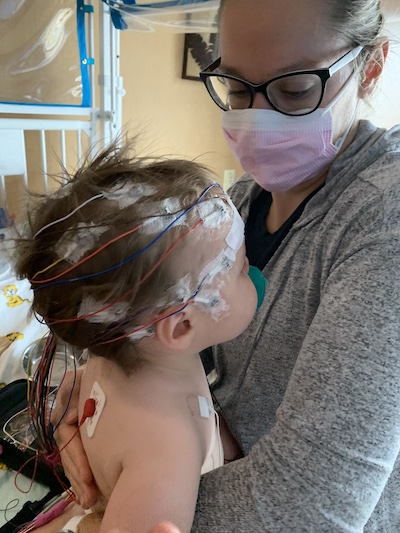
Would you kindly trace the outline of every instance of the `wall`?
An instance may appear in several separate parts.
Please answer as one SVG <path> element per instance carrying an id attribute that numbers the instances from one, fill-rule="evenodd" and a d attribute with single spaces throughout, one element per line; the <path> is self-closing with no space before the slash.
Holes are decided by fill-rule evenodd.
<path id="1" fill-rule="evenodd" d="M 398 12 L 392 14 L 387 23 L 386 28 L 386 34 L 389 38 L 390 42 L 389 52 L 385 67 L 375 95 L 371 102 L 372 107 L 366 109 L 366 116 L 372 120 L 375 124 L 388 128 L 400 123 L 400 7 Z"/>
<path id="2" fill-rule="evenodd" d="M 220 128 L 220 110 L 211 100 L 202 82 L 181 79 L 184 34 L 158 33 L 121 32 L 121 73 L 123 77 L 126 94 L 123 99 L 123 120 L 125 127 L 134 133 L 142 133 L 138 147 L 145 153 L 176 155 L 196 159 L 213 167 L 222 184 L 224 169 L 235 169 L 237 178 L 242 172 L 239 165 L 229 151 Z"/>

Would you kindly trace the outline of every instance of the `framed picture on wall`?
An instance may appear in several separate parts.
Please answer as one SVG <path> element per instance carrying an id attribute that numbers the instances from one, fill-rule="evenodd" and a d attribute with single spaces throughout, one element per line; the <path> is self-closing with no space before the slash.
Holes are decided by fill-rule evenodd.
<path id="1" fill-rule="evenodd" d="M 218 58 L 219 53 L 216 33 L 194 33 L 190 34 L 185 34 L 182 73 L 182 78 L 196 81 L 200 81 L 199 72 L 205 68 L 215 60 Z"/>

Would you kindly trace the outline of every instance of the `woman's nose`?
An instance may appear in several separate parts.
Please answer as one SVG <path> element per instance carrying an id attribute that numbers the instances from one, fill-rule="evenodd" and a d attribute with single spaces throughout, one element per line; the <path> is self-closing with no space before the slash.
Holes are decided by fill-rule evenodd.
<path id="1" fill-rule="evenodd" d="M 254 97 L 253 104 L 252 108 L 261 109 L 273 109 L 269 103 L 266 97 L 261 93 L 256 93 Z"/>

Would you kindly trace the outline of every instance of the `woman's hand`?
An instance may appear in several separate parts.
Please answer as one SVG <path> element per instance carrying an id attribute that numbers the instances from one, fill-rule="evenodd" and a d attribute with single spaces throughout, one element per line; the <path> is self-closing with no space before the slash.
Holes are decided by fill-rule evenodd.
<path id="1" fill-rule="evenodd" d="M 83 508 L 88 508 L 94 505 L 97 499 L 97 490 L 89 464 L 87 457 L 84 450 L 78 429 L 78 405 L 81 380 L 85 367 L 81 367 L 76 370 L 76 379 L 74 370 L 67 372 L 63 381 L 57 394 L 56 401 L 51 417 L 51 421 L 55 430 L 54 436 L 61 454 L 61 458 L 65 473 L 70 482 L 77 501 Z"/>
<path id="2" fill-rule="evenodd" d="M 241 458 L 243 457 L 243 453 L 238 444 L 236 440 L 232 434 L 223 416 L 219 412 L 220 428 L 220 432 L 224 455 L 224 464 L 226 464 Z"/>
<path id="3" fill-rule="evenodd" d="M 181 533 L 177 526 L 176 526 L 170 522 L 163 522 L 150 529 L 152 530 L 148 533 Z"/>
<path id="4" fill-rule="evenodd" d="M 163 522 L 159 524 L 158 524 L 152 528 L 151 529 L 148 533 L 181 533 L 181 532 L 178 527 L 173 524 L 170 522 Z M 109 533 L 130 533 L 129 531 L 121 530 L 116 528 L 109 531 Z"/>

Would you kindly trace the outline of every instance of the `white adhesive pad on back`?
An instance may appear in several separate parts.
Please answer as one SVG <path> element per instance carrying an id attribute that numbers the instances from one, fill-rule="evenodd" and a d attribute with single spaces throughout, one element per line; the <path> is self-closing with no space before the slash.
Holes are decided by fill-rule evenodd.
<path id="1" fill-rule="evenodd" d="M 93 385 L 93 386 L 89 397 L 95 399 L 95 411 L 92 417 L 88 417 L 85 422 L 87 431 L 88 437 L 92 437 L 96 428 L 99 419 L 103 410 L 106 401 L 106 397 L 104 392 L 97 381 Z"/>

